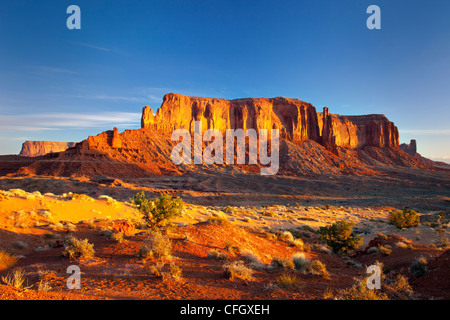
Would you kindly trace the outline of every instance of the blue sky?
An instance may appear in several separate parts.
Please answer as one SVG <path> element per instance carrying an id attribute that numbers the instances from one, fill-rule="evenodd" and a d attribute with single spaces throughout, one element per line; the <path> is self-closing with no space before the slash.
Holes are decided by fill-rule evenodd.
<path id="1" fill-rule="evenodd" d="M 401 143 L 417 138 L 419 152 L 424 156 L 450 162 L 450 25 L 449 20 L 450 2 L 446 0 L 394 0 L 236 1 L 132 1 L 94 1 L 74 0 L 46 1 L 2 0 L 0 4 L 0 154 L 17 154 L 24 140 L 79 141 L 116 126 L 121 130 L 139 128 L 141 108 L 146 105 L 158 109 L 165 93 L 174 92 L 189 95 L 224 98 L 265 97 L 285 96 L 311 102 L 320 112 L 327 105 L 331 112 L 345 115 L 383 113 L 399 127 Z M 381 9 L 381 30 L 370 30 L 366 27 L 367 7 L 376 3 Z M 66 8 L 73 3 L 81 8 L 81 30 L 68 30 Z"/>

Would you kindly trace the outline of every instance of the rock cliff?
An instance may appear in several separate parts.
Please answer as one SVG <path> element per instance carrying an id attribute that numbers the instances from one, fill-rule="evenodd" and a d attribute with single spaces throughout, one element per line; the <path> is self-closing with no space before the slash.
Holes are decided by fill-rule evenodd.
<path id="1" fill-rule="evenodd" d="M 349 116 L 342 116 L 328 113 L 328 108 L 324 108 L 322 113 L 316 111 L 313 105 L 299 100 L 282 97 L 270 98 L 253 98 L 232 100 L 185 96 L 179 94 L 171 93 L 165 95 L 161 106 L 154 115 L 151 108 L 147 106 L 142 109 L 141 128 L 171 131 L 178 129 L 186 129 L 193 133 L 194 127 L 194 121 L 201 121 L 203 131 L 212 128 L 218 129 L 224 132 L 227 129 L 280 129 L 280 138 L 292 141 L 302 141 L 311 140 L 321 144 L 330 151 L 337 153 L 337 147 L 352 148 L 361 148 L 368 146 L 383 148 L 399 148 L 399 136 L 397 127 L 383 115 Z"/>
<path id="2" fill-rule="evenodd" d="M 69 148 L 75 146 L 76 142 L 64 142 L 42 141 L 25 141 L 22 145 L 21 153 L 18 155 L 28 157 L 35 157 L 44 155 L 49 153 L 53 153 L 65 151 Z"/>

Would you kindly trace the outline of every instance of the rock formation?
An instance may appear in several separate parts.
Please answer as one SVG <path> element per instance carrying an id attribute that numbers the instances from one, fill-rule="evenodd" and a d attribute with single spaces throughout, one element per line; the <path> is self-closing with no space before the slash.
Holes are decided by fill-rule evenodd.
<path id="1" fill-rule="evenodd" d="M 408 144 L 404 143 L 400 144 L 400 149 L 404 151 L 410 155 L 415 157 L 417 153 L 417 145 L 416 140 L 412 139 L 411 141 L 410 139 L 410 144 Z"/>
<path id="2" fill-rule="evenodd" d="M 65 151 L 69 148 L 75 146 L 76 142 L 64 142 L 42 141 L 25 141 L 22 146 L 21 153 L 18 155 L 26 157 L 35 157 L 44 155 L 49 153 L 53 153 Z"/>
<path id="3" fill-rule="evenodd" d="M 198 97 L 192 97 L 171 93 L 165 95 L 161 106 L 154 116 L 150 106 L 144 107 L 142 114 L 141 123 L 141 128 L 171 131 L 178 129 L 187 129 L 192 133 L 194 129 L 194 121 L 201 121 L 203 130 L 214 128 L 223 131 L 227 129 L 279 129 L 281 138 L 291 141 L 302 141 L 311 140 L 319 143 L 336 154 L 337 147 L 352 148 L 361 148 L 368 146 L 383 148 L 399 148 L 399 136 L 397 127 L 383 115 L 351 116 L 341 116 L 328 113 L 328 108 L 324 108 L 322 113 L 316 112 L 315 107 L 308 103 L 295 99 L 279 97 L 269 99 L 265 98 L 254 98 L 230 100 Z"/>
<path id="4" fill-rule="evenodd" d="M 186 129 L 193 134 L 195 121 L 201 121 L 203 131 L 213 128 L 223 131 L 227 129 L 280 129 L 280 166 L 278 174 L 283 175 L 362 174 L 376 174 L 380 164 L 412 168 L 436 168 L 435 164 L 425 162 L 399 148 L 399 134 L 396 126 L 383 115 L 344 116 L 330 113 L 326 107 L 319 113 L 313 105 L 299 100 L 282 97 L 270 98 L 252 98 L 231 100 L 185 96 L 179 94 L 171 93 L 165 95 L 162 104 L 155 114 L 149 106 L 142 108 L 141 129 L 120 131 L 116 128 L 90 137 L 67 150 L 74 143 L 26 142 L 20 155 L 34 156 L 66 150 L 59 153 L 52 153 L 36 159 L 30 159 L 19 157 L 0 163 L 0 174 L 28 174 L 70 176 L 74 175 L 101 176 L 124 178 L 148 177 L 154 175 L 175 175 L 201 171 L 208 167 L 196 165 L 176 165 L 171 160 L 171 151 L 178 142 L 170 140 L 174 129 Z M 247 172 L 260 172 L 261 165 L 243 164 L 232 167 Z M 225 170 L 230 169 L 219 165 L 214 170 L 221 168 Z M 412 142 L 408 148 L 416 150 Z"/>

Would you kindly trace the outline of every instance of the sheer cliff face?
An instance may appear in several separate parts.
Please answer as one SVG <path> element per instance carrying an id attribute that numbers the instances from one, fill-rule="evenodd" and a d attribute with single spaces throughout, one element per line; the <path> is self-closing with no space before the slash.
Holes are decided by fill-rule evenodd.
<path id="1" fill-rule="evenodd" d="M 383 115 L 351 116 L 341 116 L 328 113 L 328 108 L 324 108 L 322 113 L 316 111 L 315 107 L 308 103 L 295 99 L 280 97 L 268 99 L 264 98 L 255 98 L 231 100 L 185 96 L 172 93 L 164 96 L 163 103 L 154 116 L 150 107 L 144 107 L 141 122 L 142 128 L 172 131 L 176 129 L 186 129 L 193 133 L 194 127 L 194 121 L 202 121 L 202 131 L 213 128 L 223 131 L 227 129 L 280 129 L 280 137 L 292 141 L 301 141 L 310 140 L 320 143 L 328 149 L 335 152 L 337 147 L 352 148 L 361 148 L 366 146 L 398 148 L 398 131 L 394 124 Z"/>

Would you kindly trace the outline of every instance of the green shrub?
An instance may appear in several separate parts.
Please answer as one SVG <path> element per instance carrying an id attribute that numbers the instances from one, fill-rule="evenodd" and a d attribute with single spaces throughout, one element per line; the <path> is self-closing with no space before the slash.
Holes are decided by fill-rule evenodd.
<path id="1" fill-rule="evenodd" d="M 341 220 L 334 223 L 330 226 L 320 227 L 319 231 L 321 239 L 326 241 L 329 246 L 331 247 L 334 252 L 345 252 L 349 250 L 355 249 L 362 244 L 362 238 L 359 236 L 354 234 L 352 230 L 354 224 L 345 220 Z"/>
<path id="2" fill-rule="evenodd" d="M 93 244 L 89 243 L 88 239 L 81 240 L 74 237 L 72 237 L 67 240 L 66 241 L 65 249 L 63 253 L 63 255 L 70 258 L 70 259 L 75 258 L 89 258 L 94 257 L 95 253 L 94 246 Z"/>
<path id="3" fill-rule="evenodd" d="M 429 271 L 427 267 L 428 262 L 424 256 L 422 256 L 412 263 L 410 267 L 410 271 L 415 277 L 419 277 L 428 273 Z"/>
<path id="4" fill-rule="evenodd" d="M 152 228 L 166 226 L 174 218 L 181 215 L 183 207 L 182 201 L 180 197 L 173 198 L 169 195 L 163 195 L 158 199 L 147 199 L 143 191 L 134 196 L 133 202 L 137 207 L 142 214 L 145 221 L 148 227 Z"/>
<path id="5" fill-rule="evenodd" d="M 404 209 L 402 210 L 397 210 L 390 212 L 389 216 L 389 220 L 391 224 L 395 225 L 398 229 L 413 227 L 418 226 L 420 222 L 420 218 L 418 214 L 414 210 L 408 209 Z"/>

